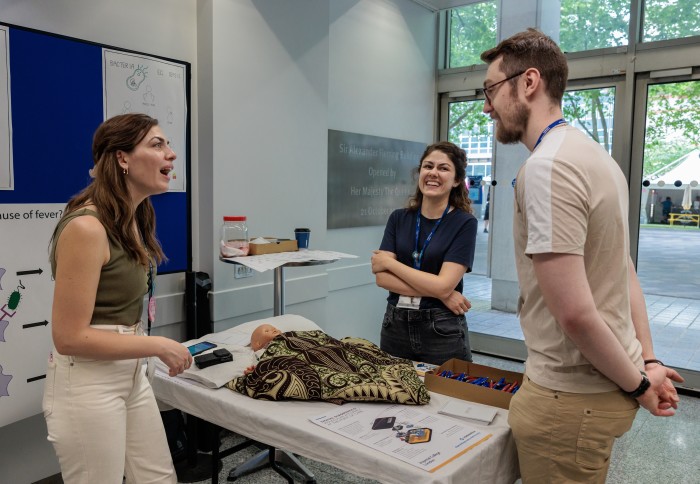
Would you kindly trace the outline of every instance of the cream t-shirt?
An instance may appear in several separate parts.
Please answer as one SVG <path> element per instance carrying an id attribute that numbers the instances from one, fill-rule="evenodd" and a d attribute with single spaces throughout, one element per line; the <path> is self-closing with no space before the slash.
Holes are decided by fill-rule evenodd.
<path id="1" fill-rule="evenodd" d="M 629 252 L 628 203 L 628 184 L 618 165 L 602 147 L 572 126 L 562 126 L 550 131 L 519 170 L 515 187 L 514 236 L 516 263 L 520 285 L 519 313 L 528 353 L 525 372 L 535 383 L 554 390 L 578 393 L 592 393 L 609 391 L 619 388 L 589 363 L 563 331 L 546 306 L 536 280 L 531 255 L 546 253 L 582 254 L 588 280 L 596 306 L 601 316 L 637 366 L 642 368 L 641 345 L 636 337 L 631 315 L 628 276 Z"/>

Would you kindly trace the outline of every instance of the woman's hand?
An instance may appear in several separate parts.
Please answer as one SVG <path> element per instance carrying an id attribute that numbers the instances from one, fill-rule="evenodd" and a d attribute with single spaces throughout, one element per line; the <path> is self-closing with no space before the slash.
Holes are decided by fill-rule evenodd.
<path id="1" fill-rule="evenodd" d="M 169 369 L 169 374 L 172 378 L 190 368 L 193 361 L 193 357 L 190 354 L 188 349 L 182 344 L 168 338 L 162 337 L 150 337 L 153 338 L 158 338 L 158 342 L 160 346 L 159 351 L 156 355 Z"/>
<path id="2" fill-rule="evenodd" d="M 371 258 L 372 272 L 375 274 L 389 270 L 388 266 L 391 262 L 396 260 L 396 255 L 391 252 L 379 250 L 374 250 Z"/>
<path id="3" fill-rule="evenodd" d="M 448 297 L 441 300 L 445 306 L 457 315 L 462 315 L 466 313 L 471 308 L 471 304 L 467 298 L 457 291 L 453 291 Z"/>
<path id="4" fill-rule="evenodd" d="M 248 374 L 253 372 L 255 368 L 255 365 L 250 365 L 243 371 L 244 375 L 248 375 Z"/>

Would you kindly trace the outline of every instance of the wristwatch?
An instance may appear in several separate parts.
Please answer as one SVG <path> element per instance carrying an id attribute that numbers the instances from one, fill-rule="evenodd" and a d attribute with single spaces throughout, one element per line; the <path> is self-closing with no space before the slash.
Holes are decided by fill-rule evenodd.
<path id="1" fill-rule="evenodd" d="M 642 376 L 642 379 L 638 387 L 634 390 L 630 392 L 624 392 L 629 396 L 636 399 L 645 393 L 649 388 L 651 384 L 645 372 L 641 371 L 640 372 Z"/>

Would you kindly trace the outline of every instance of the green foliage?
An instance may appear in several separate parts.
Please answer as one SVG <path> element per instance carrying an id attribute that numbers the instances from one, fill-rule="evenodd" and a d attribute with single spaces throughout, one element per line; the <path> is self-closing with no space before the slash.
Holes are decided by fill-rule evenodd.
<path id="1" fill-rule="evenodd" d="M 653 85 L 649 87 L 644 159 L 644 178 L 686 153 L 700 146 L 700 81 Z M 566 53 L 627 45 L 631 2 L 637 0 L 561 0 L 561 14 L 559 44 Z M 487 0 L 450 10 L 450 68 L 480 64 L 479 54 L 497 44 L 498 8 L 496 0 Z M 700 0 L 644 0 L 643 38 L 645 42 L 700 35 Z M 584 130 L 607 150 L 611 151 L 613 126 L 608 126 L 608 121 L 613 118 L 615 88 L 604 88 L 566 92 L 563 104 L 564 117 Z M 449 113 L 448 140 L 459 143 L 460 134 L 485 135 L 491 134 L 492 124 L 490 119 L 482 114 L 483 101 L 450 103 Z"/>
<path id="2" fill-rule="evenodd" d="M 564 52 L 576 52 L 609 47 L 627 45 L 630 14 L 630 0 L 562 0 L 559 45 Z"/>
<path id="3" fill-rule="evenodd" d="M 700 35 L 700 2 L 696 0 L 645 0 L 645 4 L 643 24 L 643 41 L 646 42 L 688 37 Z"/>
<path id="4" fill-rule="evenodd" d="M 645 177 L 657 171 L 670 162 L 700 146 L 700 81 L 691 81 L 650 85 L 647 94 L 647 112 L 645 138 L 644 166 L 643 171 Z"/>
<path id="5" fill-rule="evenodd" d="M 467 101 L 450 103 L 449 108 L 448 131 L 448 140 L 456 144 L 459 144 L 461 134 L 466 133 L 470 133 L 474 136 L 481 135 L 490 135 L 492 123 L 489 117 L 483 114 L 484 101 Z"/>
<path id="6" fill-rule="evenodd" d="M 628 45 L 631 0 L 561 0 L 559 44 L 564 52 L 575 52 Z M 496 45 L 498 37 L 498 8 L 496 0 L 485 1 L 450 10 L 450 50 L 449 64 L 451 68 L 480 64 L 480 53 Z M 688 37 L 700 35 L 700 0 L 644 0 L 643 29 L 642 39 L 646 42 Z"/>
<path id="7" fill-rule="evenodd" d="M 562 107 L 564 118 L 586 132 L 591 138 L 603 146 L 607 151 L 611 153 L 612 141 L 612 126 L 608 126 L 608 120 L 613 120 L 615 88 L 598 88 L 585 90 L 569 91 L 565 92 Z"/>
<path id="8" fill-rule="evenodd" d="M 449 67 L 453 68 L 477 64 L 481 64 L 480 54 L 486 50 L 494 47 L 497 43 L 497 27 L 498 9 L 495 0 L 490 0 L 483 2 L 469 5 L 459 8 L 451 9 L 450 14 L 450 46 Z"/>

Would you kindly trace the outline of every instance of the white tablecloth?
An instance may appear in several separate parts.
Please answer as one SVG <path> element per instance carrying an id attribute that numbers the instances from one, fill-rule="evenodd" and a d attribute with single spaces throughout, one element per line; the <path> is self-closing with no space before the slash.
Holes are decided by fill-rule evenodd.
<path id="1" fill-rule="evenodd" d="M 213 390 L 182 378 L 173 378 L 158 370 L 153 381 L 153 388 L 158 400 L 231 431 L 321 462 L 327 463 L 351 473 L 383 482 L 400 484 L 411 483 L 513 483 L 518 477 L 516 450 L 510 429 L 507 424 L 507 411 L 501 410 L 489 426 L 471 425 L 493 435 L 491 438 L 433 473 L 428 472 L 338 435 L 311 422 L 308 418 L 322 414 L 333 404 L 317 401 L 292 401 L 274 402 L 253 399 L 225 388 Z M 285 330 L 311 328 L 287 326 L 298 316 L 285 315 L 244 324 L 228 331 L 244 331 L 266 322 Z M 450 397 L 431 392 L 431 404 L 419 408 L 423 411 L 436 414 Z"/>

